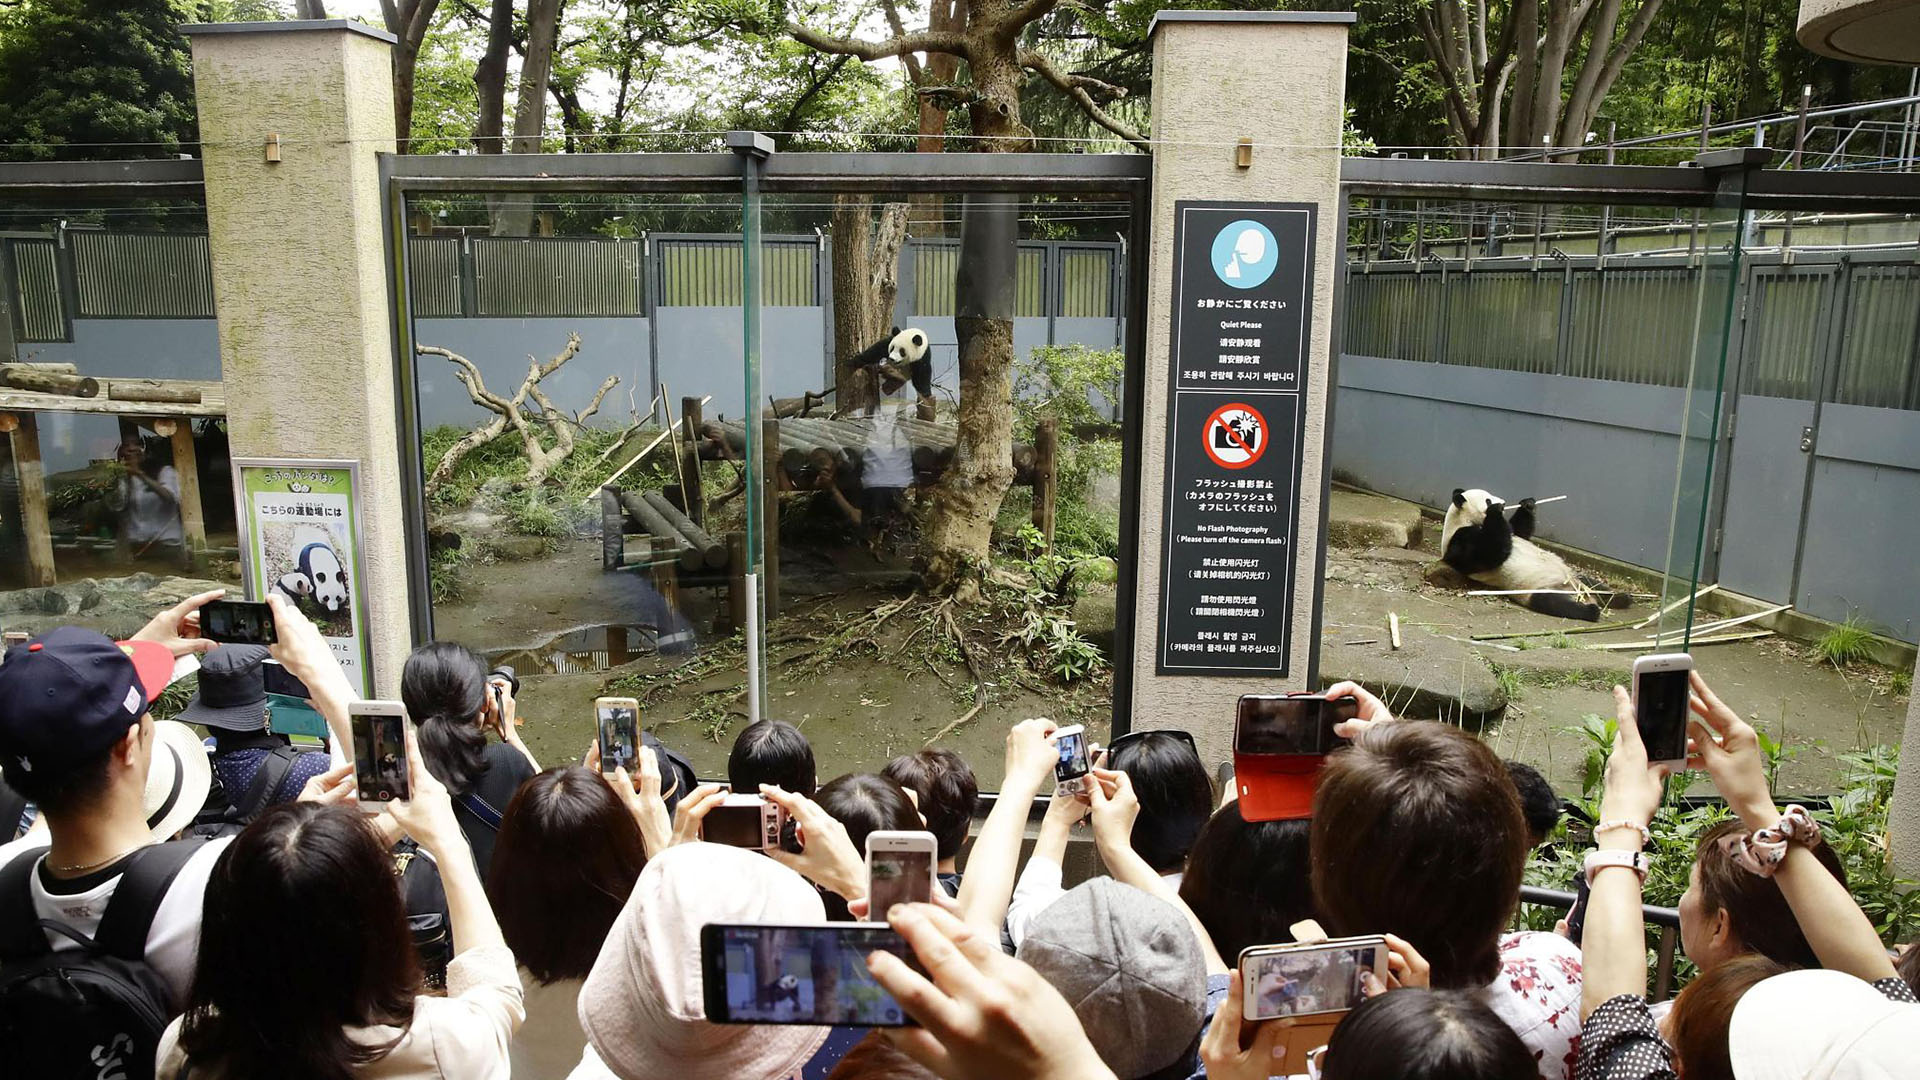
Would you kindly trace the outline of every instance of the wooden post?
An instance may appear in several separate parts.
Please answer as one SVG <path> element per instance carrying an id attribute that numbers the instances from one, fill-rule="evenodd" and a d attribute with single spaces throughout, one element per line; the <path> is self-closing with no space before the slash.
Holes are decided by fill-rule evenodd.
<path id="1" fill-rule="evenodd" d="M 1050 553 L 1053 545 L 1056 517 L 1056 499 L 1058 419 L 1049 415 L 1040 421 L 1035 431 L 1032 491 L 1033 521 L 1044 537 L 1046 550 Z"/>
<path id="2" fill-rule="evenodd" d="M 19 510 L 27 547 L 29 585 L 50 586 L 57 582 L 51 538 L 46 489 L 37 428 L 37 415 L 29 411 L 16 414 L 17 425 L 10 435 L 19 492 Z"/>
<path id="3" fill-rule="evenodd" d="M 745 535 L 740 530 L 727 533 L 727 545 L 729 556 L 728 615 L 732 632 L 743 632 L 746 621 L 746 585 L 744 580 L 748 562 Z"/>
<path id="4" fill-rule="evenodd" d="M 704 515 L 705 503 L 698 450 L 699 434 L 702 422 L 702 402 L 698 396 L 682 397 L 681 426 L 683 430 L 681 438 L 676 440 L 678 459 L 682 463 L 678 473 L 682 476 L 682 501 L 689 519 L 697 526 L 705 527 Z"/>
<path id="5" fill-rule="evenodd" d="M 780 427 L 778 419 L 766 418 L 763 422 L 761 453 L 765 480 L 762 493 L 762 514 L 761 518 L 764 618 L 770 621 L 779 612 L 779 478 L 782 473 L 780 459 Z"/>
<path id="6" fill-rule="evenodd" d="M 672 537 L 653 535 L 650 542 L 650 556 L 652 580 L 656 589 L 661 595 L 669 611 L 679 611 L 677 582 L 679 545 Z"/>
<path id="7" fill-rule="evenodd" d="M 138 420 L 121 415 L 117 420 L 119 435 L 119 443 L 115 449 L 115 459 L 117 463 L 120 446 L 141 446 L 144 459 L 144 440 L 141 434 Z M 124 517 L 120 517 L 114 523 L 114 560 L 125 565 L 133 560 L 132 547 L 127 536 Z M 133 485 L 130 477 L 116 475 L 115 485 L 126 485 L 127 494 L 121 497 L 130 497 Z"/>
<path id="8" fill-rule="evenodd" d="M 200 484 L 197 471 L 197 458 L 193 440 L 193 425 L 189 419 L 181 419 L 174 426 L 170 439 L 179 492 L 179 511 L 182 529 L 184 563 L 188 568 L 201 569 L 206 565 L 207 539 Z"/>

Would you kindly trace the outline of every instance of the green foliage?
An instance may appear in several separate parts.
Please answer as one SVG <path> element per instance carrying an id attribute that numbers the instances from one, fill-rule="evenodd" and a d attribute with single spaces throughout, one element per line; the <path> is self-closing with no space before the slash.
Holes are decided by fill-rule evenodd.
<path id="1" fill-rule="evenodd" d="M 472 505 L 487 482 L 499 478 L 517 489 L 525 485 L 527 462 L 524 450 L 518 438 L 509 434 L 468 454 L 445 483 L 433 495 L 431 509 L 450 510 Z M 576 433 L 575 448 L 546 478 L 548 507 L 576 505 L 584 501 L 619 464 L 599 461 L 601 453 L 618 437 L 618 432 L 597 428 L 582 428 Z M 422 437 L 422 459 L 429 472 L 466 430 L 448 424 L 425 431 Z M 669 456 L 658 452 L 622 478 L 622 486 L 657 486 L 663 479 Z M 633 437 L 651 439 L 652 434 L 643 429 Z M 646 443 L 628 441 L 635 451 Z M 532 532 L 531 535 L 555 535 L 559 533 Z"/>
<path id="2" fill-rule="evenodd" d="M 1519 670 L 1513 668 L 1495 667 L 1494 672 L 1497 685 L 1509 701 L 1516 700 L 1522 696 L 1525 684 L 1524 678 Z"/>
<path id="3" fill-rule="evenodd" d="M 429 589 L 431 602 L 436 605 L 457 601 L 465 595 L 466 585 L 463 574 L 465 558 L 460 548 L 448 548 L 431 552 L 429 556 Z"/>
<path id="4" fill-rule="evenodd" d="M 1874 636 L 1863 622 L 1851 615 L 1822 635 L 1814 644 L 1814 650 L 1820 658 L 1838 667 L 1870 658 Z"/>
<path id="5" fill-rule="evenodd" d="M 1910 697 L 1912 689 L 1912 673 L 1908 671 L 1896 671 L 1890 676 L 1889 687 L 1892 694 L 1897 697 Z"/>
<path id="6" fill-rule="evenodd" d="M 1124 375 L 1124 354 L 1118 350 L 1100 350 L 1076 344 L 1035 347 L 1024 361 L 1015 364 L 1015 437 L 1030 443 L 1041 419 L 1051 416 L 1058 421 L 1059 437 L 1056 460 L 1055 545 L 1059 551 L 1084 555 L 1112 556 L 1118 553 L 1118 514 L 1089 509 L 1088 497 L 1098 477 L 1118 477 L 1122 451 L 1116 422 L 1104 411 L 1119 401 Z M 1019 510 L 1016 501 L 1008 509 Z"/>
<path id="7" fill-rule="evenodd" d="M 512 503 L 508 517 L 509 523 L 516 532 L 530 536 L 554 538 L 568 535 L 571 531 L 565 518 L 541 492 L 528 492 Z"/>
<path id="8" fill-rule="evenodd" d="M 1023 526 L 1007 552 L 1015 562 L 1011 579 L 1019 583 L 1000 598 L 1010 618 L 1018 620 L 1018 626 L 1002 635 L 1001 644 L 1019 644 L 1033 662 L 1063 684 L 1097 675 L 1107 664 L 1098 647 L 1078 633 L 1070 612 L 1074 597 L 1075 559 L 1061 553 L 1057 543 L 1053 551 L 1046 551 L 1043 534 L 1029 522 Z"/>
<path id="9" fill-rule="evenodd" d="M 83 0 L 27 0 L 15 6 L 0 6 L 0 159 L 31 160 L 171 157 L 193 147 L 198 137 L 187 44 L 176 28 L 180 23 L 203 20 L 209 13 L 207 6 L 168 0 L 129 0 L 111 5 Z"/>
<path id="10" fill-rule="evenodd" d="M 158 721 L 175 719 L 185 708 L 197 690 L 197 672 L 183 677 L 171 683 L 152 704 L 149 711 L 153 720 Z"/>

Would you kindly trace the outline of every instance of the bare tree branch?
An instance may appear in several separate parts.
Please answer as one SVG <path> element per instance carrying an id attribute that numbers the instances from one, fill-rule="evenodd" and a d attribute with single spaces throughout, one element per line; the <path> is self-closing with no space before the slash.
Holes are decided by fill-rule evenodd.
<path id="1" fill-rule="evenodd" d="M 883 0 L 882 6 L 890 29 L 896 37 L 905 37 L 907 33 L 895 0 Z M 916 87 L 923 85 L 924 78 L 918 57 L 910 52 L 901 57 L 908 74 L 910 84 Z"/>
<path id="2" fill-rule="evenodd" d="M 1088 116 L 1098 124 L 1142 151 L 1150 149 L 1148 140 L 1134 128 L 1108 113 L 1097 104 L 1089 92 L 1089 86 L 1097 87 L 1117 98 L 1125 94 L 1124 89 L 1087 76 L 1063 74 L 1056 69 L 1046 57 L 1034 51 L 1022 49 L 1018 54 L 1019 63 L 1025 68 L 1032 70 L 1074 100 Z"/>
<path id="3" fill-rule="evenodd" d="M 1016 31 L 1040 19 L 1057 6 L 1059 0 L 1025 0 L 1025 2 L 1011 4 L 1007 10 L 993 21 L 1002 28 Z"/>
<path id="4" fill-rule="evenodd" d="M 812 30 L 797 23 L 788 23 L 787 32 L 801 43 L 822 52 L 851 55 L 865 62 L 923 52 L 945 53 L 967 58 L 971 54 L 970 44 L 963 34 L 951 32 L 924 32 L 905 35 L 882 42 L 872 42 L 859 39 L 835 37 Z"/>

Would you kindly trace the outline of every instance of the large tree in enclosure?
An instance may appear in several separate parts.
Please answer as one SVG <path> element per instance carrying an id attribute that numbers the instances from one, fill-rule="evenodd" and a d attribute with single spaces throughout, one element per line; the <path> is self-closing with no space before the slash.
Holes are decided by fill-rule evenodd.
<path id="1" fill-rule="evenodd" d="M 955 458 L 931 492 L 926 531 L 928 589 L 967 597 L 978 589 L 978 574 L 988 563 L 992 526 L 1013 477 L 1012 440 L 1013 307 L 1019 217 L 1009 199 L 963 198 L 955 313 L 960 388 Z M 1031 71 L 1076 102 L 1094 121 L 1134 145 L 1144 147 L 1145 137 L 1101 106 L 1125 92 L 1101 80 L 1057 68 L 1046 55 L 1021 44 L 1027 28 L 1056 8 L 1060 0 L 968 0 L 963 13 L 949 11 L 947 28 L 895 33 L 890 39 L 875 41 L 824 34 L 794 19 L 786 29 L 798 41 L 821 52 L 853 56 L 865 61 L 924 56 L 955 58 L 954 75 L 966 80 L 951 86 L 918 86 L 918 93 L 945 108 L 965 109 L 969 131 L 968 148 L 977 152 L 1008 153 L 1034 150 L 1033 134 L 1021 120 L 1021 91 Z M 902 24 L 896 13 L 890 20 L 895 29 Z"/>

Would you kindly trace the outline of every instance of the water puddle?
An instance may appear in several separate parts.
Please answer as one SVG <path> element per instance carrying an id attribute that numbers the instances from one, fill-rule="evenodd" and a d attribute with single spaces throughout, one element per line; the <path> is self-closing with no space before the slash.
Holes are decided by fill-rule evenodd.
<path id="1" fill-rule="evenodd" d="M 489 665 L 510 664 L 522 675 L 571 675 L 603 672 L 642 657 L 674 651 L 670 643 L 659 641 L 658 631 L 652 626 L 618 624 L 591 624 L 564 631 L 537 644 L 494 649 L 485 654 Z"/>

